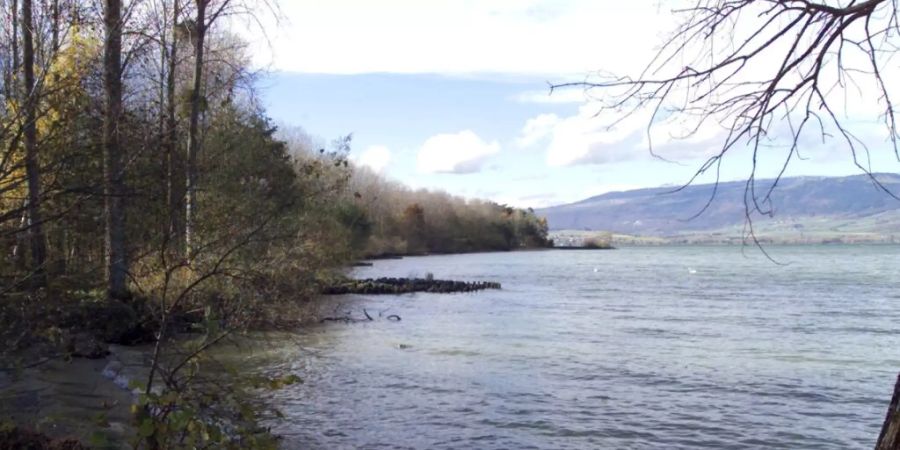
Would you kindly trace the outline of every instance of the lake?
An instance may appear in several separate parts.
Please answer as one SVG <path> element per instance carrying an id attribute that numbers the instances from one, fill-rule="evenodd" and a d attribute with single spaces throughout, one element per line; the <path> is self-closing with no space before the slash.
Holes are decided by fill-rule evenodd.
<path id="1" fill-rule="evenodd" d="M 607 251 L 545 251 L 420 257 L 381 261 L 354 271 L 356 277 L 433 275 L 437 278 L 501 281 L 503 290 L 463 294 L 331 297 L 327 307 L 363 318 L 363 308 L 377 320 L 367 323 L 322 325 L 304 330 L 279 352 L 276 367 L 298 373 L 306 382 L 279 392 L 271 399 L 287 416 L 273 430 L 285 436 L 285 447 L 340 448 L 773 448 L 873 448 L 900 365 L 900 246 L 801 246 L 767 248 L 782 266 L 769 261 L 754 248 L 726 247 L 638 247 Z M 383 319 L 389 313 L 402 316 L 400 323 Z"/>

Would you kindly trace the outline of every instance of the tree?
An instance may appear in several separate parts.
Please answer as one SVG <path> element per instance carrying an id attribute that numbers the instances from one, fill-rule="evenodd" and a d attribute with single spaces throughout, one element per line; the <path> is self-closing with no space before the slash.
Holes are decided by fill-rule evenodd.
<path id="1" fill-rule="evenodd" d="M 27 200 L 28 229 L 30 238 L 31 259 L 32 267 L 37 283 L 41 284 L 45 283 L 46 244 L 41 213 L 41 199 L 40 172 L 38 159 L 37 138 L 37 105 L 39 98 L 39 89 L 35 80 L 35 49 L 34 38 L 35 22 L 33 18 L 33 7 L 32 0 L 22 0 L 22 6 L 23 62 L 22 70 L 24 83 L 22 97 L 24 108 L 24 116 L 23 133 L 25 148 L 25 163 L 28 195 Z"/>
<path id="2" fill-rule="evenodd" d="M 753 214 L 772 216 L 771 195 L 790 163 L 808 148 L 810 135 L 819 141 L 836 139 L 849 151 L 855 166 L 869 175 L 875 185 L 894 198 L 900 200 L 873 175 L 869 156 L 871 140 L 862 136 L 853 123 L 864 111 L 849 119 L 844 111 L 857 99 L 876 99 L 880 111 L 864 119 L 879 120 L 893 155 L 900 162 L 900 141 L 893 98 L 896 63 L 890 63 L 900 44 L 900 20 L 897 0 L 692 0 L 687 8 L 674 11 L 682 20 L 672 36 L 637 76 L 610 76 L 600 80 L 558 84 L 550 88 L 582 87 L 601 100 L 600 112 L 612 112 L 624 117 L 645 113 L 650 153 L 655 155 L 651 132 L 661 121 L 682 120 L 680 138 L 690 138 L 706 127 L 720 127 L 724 131 L 718 151 L 702 163 L 686 185 L 711 169 L 717 178 L 724 157 L 743 145 L 751 149 L 744 199 L 748 236 L 759 246 L 753 230 Z M 876 448 L 900 450 L 900 379 Z M 757 185 L 758 157 L 779 144 L 786 153 L 774 182 Z M 699 214 L 715 199 L 715 191 Z"/>
<path id="3" fill-rule="evenodd" d="M 177 237 L 182 236 L 182 226 L 183 220 L 181 216 L 183 192 L 182 177 L 177 176 L 180 172 L 176 169 L 178 137 L 176 111 L 176 73 L 178 61 L 178 34 L 176 30 L 181 9 L 179 0 L 173 0 L 171 7 L 171 31 L 168 44 L 170 48 L 166 49 L 166 29 L 161 30 L 161 51 L 164 56 L 166 74 L 165 87 L 165 138 L 164 148 L 166 187 L 166 203 L 168 210 L 168 231 Z M 164 22 L 163 27 L 168 26 Z"/>
<path id="4" fill-rule="evenodd" d="M 258 21 L 254 8 L 255 4 L 268 10 L 277 17 L 276 7 L 268 0 L 193 0 L 195 15 L 194 20 L 185 22 L 180 25 L 182 30 L 187 32 L 193 45 L 194 53 L 193 75 L 189 101 L 190 111 L 188 121 L 187 150 L 185 171 L 186 181 L 184 201 L 185 205 L 185 215 L 184 232 L 186 251 L 190 254 L 195 238 L 195 221 L 197 201 L 198 155 L 202 148 L 201 117 L 209 106 L 209 99 L 205 90 L 204 73 L 206 69 L 206 41 L 208 33 L 219 18 L 234 15 L 243 15 Z M 260 24 L 260 31 L 266 32 Z"/>
<path id="5" fill-rule="evenodd" d="M 842 113 L 848 102 L 839 93 L 877 97 L 882 122 L 895 156 L 900 160 L 892 87 L 886 81 L 889 59 L 898 45 L 898 4 L 893 0 L 823 2 L 806 0 L 693 0 L 690 7 L 674 11 L 682 20 L 673 35 L 637 76 L 606 76 L 601 79 L 553 85 L 551 89 L 576 86 L 588 90 L 601 101 L 598 113 L 611 112 L 622 118 L 645 113 L 650 152 L 656 156 L 651 131 L 665 122 L 669 125 L 678 120 L 680 127 L 675 139 L 689 139 L 705 128 L 722 128 L 720 150 L 703 163 L 686 185 L 711 169 L 717 175 L 724 157 L 743 145 L 751 148 L 750 172 L 746 184 L 745 203 L 749 237 L 756 241 L 752 226 L 752 213 L 772 216 L 771 195 L 789 164 L 800 155 L 807 138 L 839 139 L 851 153 L 855 166 L 872 175 L 868 162 L 869 144 Z M 757 186 L 757 164 L 764 151 L 780 145 L 786 153 L 779 173 L 772 184 Z M 875 185 L 896 198 L 872 176 Z"/>
<path id="6" fill-rule="evenodd" d="M 421 253 L 427 250 L 427 234 L 425 218 L 425 210 L 417 203 L 412 203 L 405 208 L 402 214 L 403 234 L 407 241 L 407 252 L 411 254 Z"/>
<path id="7" fill-rule="evenodd" d="M 206 15 L 206 10 L 211 0 L 195 0 L 196 12 L 196 17 L 193 23 L 191 37 L 194 47 L 194 67 L 192 87 L 190 93 L 190 111 L 187 150 L 185 212 L 185 240 L 187 252 L 191 253 L 193 235 L 195 226 L 194 220 L 196 204 L 197 163 L 197 154 L 200 149 L 199 122 L 201 111 L 205 99 L 202 94 L 204 62 L 204 44 L 208 25 Z"/>
<path id="8" fill-rule="evenodd" d="M 125 226 L 125 212 L 124 155 L 120 140 L 123 110 L 122 93 L 122 25 L 121 0 L 105 0 L 104 23 L 105 33 L 103 82 L 105 93 L 105 102 L 103 135 L 106 224 L 105 248 L 108 297 L 121 300 L 129 295 L 126 284 L 128 272 Z"/>

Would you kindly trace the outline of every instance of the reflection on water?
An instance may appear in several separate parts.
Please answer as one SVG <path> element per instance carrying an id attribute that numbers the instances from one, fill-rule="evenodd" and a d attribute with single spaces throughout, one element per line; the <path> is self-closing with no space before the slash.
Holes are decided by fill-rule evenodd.
<path id="1" fill-rule="evenodd" d="M 629 248 L 613 251 L 579 252 L 558 251 L 442 256 L 376 262 L 374 267 L 358 269 L 359 277 L 422 275 L 429 272 L 440 278 L 500 281 L 505 289 L 470 294 L 332 298 L 337 309 L 401 315 L 404 320 L 312 327 L 280 345 L 267 364 L 296 372 L 307 382 L 276 393 L 272 400 L 288 417 L 274 429 L 285 436 L 285 447 L 448 448 L 685 448 L 708 447 L 751 448 L 872 448 L 900 363 L 898 247 L 878 247 L 782 247 L 771 249 L 788 266 L 777 266 L 756 255 L 746 259 L 737 247 Z"/>

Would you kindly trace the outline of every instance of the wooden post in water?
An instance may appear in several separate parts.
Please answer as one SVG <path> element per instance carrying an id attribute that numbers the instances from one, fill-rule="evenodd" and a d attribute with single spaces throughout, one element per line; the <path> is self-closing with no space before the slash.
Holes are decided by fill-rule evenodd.
<path id="1" fill-rule="evenodd" d="M 893 395 L 887 412 L 886 417 L 875 448 L 877 450 L 900 450 L 900 374 L 895 384 Z"/>

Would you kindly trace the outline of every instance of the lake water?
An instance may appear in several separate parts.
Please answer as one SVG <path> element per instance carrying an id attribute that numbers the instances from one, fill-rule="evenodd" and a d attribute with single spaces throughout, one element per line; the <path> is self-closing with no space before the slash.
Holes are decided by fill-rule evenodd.
<path id="1" fill-rule="evenodd" d="M 305 330 L 280 353 L 282 367 L 303 376 L 305 383 L 279 392 L 272 399 L 287 416 L 274 430 L 285 436 L 285 448 L 700 448 L 872 448 L 877 437 L 900 364 L 900 246 L 811 246 L 768 248 L 781 265 L 772 264 L 752 248 L 726 247 L 625 248 L 614 251 L 554 251 L 437 256 L 385 261 L 355 271 L 356 277 L 433 275 L 437 278 L 500 281 L 504 289 L 473 294 L 331 297 L 329 308 L 363 317 L 363 308 L 377 320 L 368 323 L 323 325 Z M 401 315 L 401 323 L 382 319 L 389 314 Z"/>

